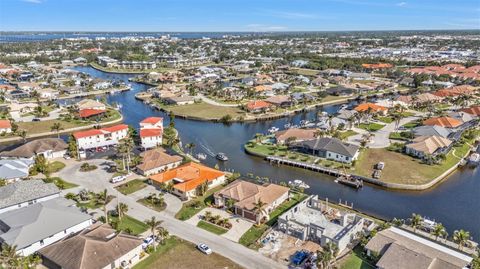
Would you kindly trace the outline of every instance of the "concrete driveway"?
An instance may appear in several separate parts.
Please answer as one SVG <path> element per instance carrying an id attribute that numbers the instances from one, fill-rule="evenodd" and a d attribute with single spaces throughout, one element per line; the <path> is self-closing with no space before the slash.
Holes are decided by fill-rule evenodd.
<path id="1" fill-rule="evenodd" d="M 215 208 L 205 208 L 191 218 L 186 221 L 186 222 L 196 226 L 200 220 L 202 220 L 203 216 L 206 211 L 210 211 L 214 215 L 219 215 L 223 218 L 228 218 L 233 227 L 227 232 L 221 236 L 235 242 L 238 242 L 241 236 L 252 227 L 253 223 L 242 218 L 231 214 L 223 210 Z"/>

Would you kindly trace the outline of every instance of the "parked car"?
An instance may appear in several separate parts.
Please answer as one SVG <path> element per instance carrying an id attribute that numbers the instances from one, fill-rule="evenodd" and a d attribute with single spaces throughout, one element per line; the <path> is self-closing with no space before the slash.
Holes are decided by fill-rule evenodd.
<path id="1" fill-rule="evenodd" d="M 65 160 L 69 160 L 71 158 L 69 154 L 64 154 L 63 157 Z"/>
<path id="2" fill-rule="evenodd" d="M 293 264 L 298 266 L 299 265 L 305 260 L 308 258 L 309 254 L 309 252 L 305 250 L 300 250 L 302 251 L 297 251 L 293 256 L 291 261 L 292 261 Z"/>
<path id="3" fill-rule="evenodd" d="M 154 242 L 154 238 L 152 234 L 151 236 L 149 236 L 143 240 L 142 245 L 142 249 L 146 249 L 148 246 L 153 244 Z"/>
<path id="4" fill-rule="evenodd" d="M 205 244 L 202 243 L 197 245 L 197 249 L 204 253 L 204 254 L 208 255 L 213 253 L 211 249 Z"/>
<path id="5" fill-rule="evenodd" d="M 34 118 L 33 117 L 32 122 L 37 122 L 42 120 L 39 118 Z"/>
<path id="6" fill-rule="evenodd" d="M 112 183 L 117 183 L 123 181 L 127 178 L 127 175 L 120 175 L 122 176 L 117 176 L 112 178 L 110 181 Z"/>
<path id="7" fill-rule="evenodd" d="M 379 162 L 378 164 L 377 162 L 376 169 L 381 170 L 383 170 L 385 166 L 385 163 L 383 162 Z"/>

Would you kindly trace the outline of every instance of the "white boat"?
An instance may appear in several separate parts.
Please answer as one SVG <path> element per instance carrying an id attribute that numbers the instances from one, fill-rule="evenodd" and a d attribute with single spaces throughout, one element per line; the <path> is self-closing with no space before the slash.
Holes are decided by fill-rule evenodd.
<path id="1" fill-rule="evenodd" d="M 284 125 L 284 128 L 287 129 L 291 128 L 292 124 L 290 123 L 288 123 Z"/>
<path id="2" fill-rule="evenodd" d="M 228 161 L 228 157 L 223 153 L 221 152 L 217 154 L 216 157 L 218 160 L 223 161 Z"/>
<path id="3" fill-rule="evenodd" d="M 343 110 L 348 108 L 348 105 L 344 104 L 340 106 L 340 110 Z"/>
<path id="4" fill-rule="evenodd" d="M 197 159 L 201 160 L 205 160 L 207 158 L 206 154 L 200 153 L 199 153 L 196 155 Z"/>
<path id="5" fill-rule="evenodd" d="M 287 184 L 293 187 L 299 187 L 305 189 L 311 188 L 310 187 L 310 186 L 302 181 L 303 180 L 296 180 L 287 182 L 289 183 Z"/>
<path id="6" fill-rule="evenodd" d="M 468 159 L 468 163 L 471 165 L 475 166 L 479 164 L 480 164 L 480 154 L 476 153 L 474 153 L 470 155 Z"/>
<path id="7" fill-rule="evenodd" d="M 269 129 L 268 130 L 269 133 L 274 133 L 280 130 L 279 129 L 278 127 L 272 127 Z"/>

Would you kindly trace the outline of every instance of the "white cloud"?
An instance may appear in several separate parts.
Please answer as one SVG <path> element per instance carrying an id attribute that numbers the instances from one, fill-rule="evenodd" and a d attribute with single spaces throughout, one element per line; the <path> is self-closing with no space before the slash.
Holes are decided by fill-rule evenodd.
<path id="1" fill-rule="evenodd" d="M 247 25 L 246 26 L 247 30 L 257 32 L 279 31 L 283 31 L 288 29 L 287 27 L 283 26 L 273 25 L 255 24 L 249 24 Z"/>
<path id="2" fill-rule="evenodd" d="M 313 19 L 318 18 L 318 16 L 314 14 L 305 13 L 297 12 L 293 12 L 273 11 L 268 11 L 269 15 L 276 17 L 290 19 Z"/>
<path id="3" fill-rule="evenodd" d="M 21 1 L 29 3 L 38 4 L 42 3 L 42 0 L 21 0 Z"/>
<path id="4" fill-rule="evenodd" d="M 405 2 L 400 2 L 396 4 L 396 6 L 400 7 L 404 7 L 408 4 Z"/>

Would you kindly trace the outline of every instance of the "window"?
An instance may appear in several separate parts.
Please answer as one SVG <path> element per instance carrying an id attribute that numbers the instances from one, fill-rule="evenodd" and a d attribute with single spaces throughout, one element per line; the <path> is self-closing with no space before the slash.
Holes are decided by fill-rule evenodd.
<path id="1" fill-rule="evenodd" d="M 44 240 L 40 240 L 40 246 L 43 246 L 44 244 Z"/>

